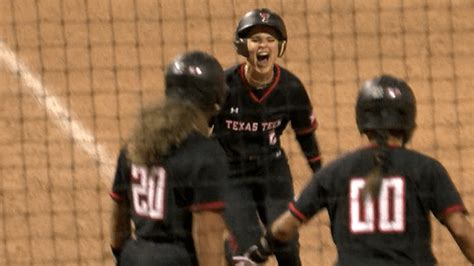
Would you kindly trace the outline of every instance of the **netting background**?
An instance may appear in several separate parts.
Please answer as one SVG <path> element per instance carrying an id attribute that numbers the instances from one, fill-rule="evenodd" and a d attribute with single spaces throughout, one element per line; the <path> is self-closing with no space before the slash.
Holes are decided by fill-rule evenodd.
<path id="1" fill-rule="evenodd" d="M 418 127 L 411 146 L 437 158 L 448 168 L 469 209 L 474 211 L 474 121 L 472 117 L 474 110 L 474 1 L 467 0 L 187 0 L 0 0 L 0 265 L 114 265 L 109 250 L 109 228 L 110 200 L 108 194 L 119 146 L 127 138 L 137 112 L 143 106 L 162 97 L 163 68 L 170 59 L 183 51 L 199 49 L 212 53 L 227 67 L 241 60 L 234 51 L 232 44 L 233 31 L 241 15 L 256 7 L 268 7 L 281 14 L 287 24 L 289 39 L 287 52 L 279 62 L 300 77 L 311 96 L 320 125 L 317 133 L 325 160 L 330 161 L 343 152 L 358 146 L 361 141 L 354 122 L 354 104 L 356 90 L 362 81 L 380 73 L 390 73 L 407 79 L 414 89 L 419 103 Z M 336 255 L 330 235 L 327 215 L 323 212 L 302 229 L 301 252 L 304 265 L 332 265 Z M 445 228 L 435 221 L 433 244 L 441 265 L 467 265 L 466 261 Z M 292 132 L 285 132 L 284 143 L 295 177 L 295 186 L 298 191 L 309 177 L 309 171 L 293 139 Z"/>

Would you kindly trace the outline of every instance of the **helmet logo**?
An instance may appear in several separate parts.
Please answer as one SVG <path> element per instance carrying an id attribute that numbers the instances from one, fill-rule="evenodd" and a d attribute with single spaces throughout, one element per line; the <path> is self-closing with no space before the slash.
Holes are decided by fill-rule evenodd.
<path id="1" fill-rule="evenodd" d="M 268 22 L 268 20 L 270 16 L 270 14 L 265 12 L 260 12 L 259 14 L 262 22 Z"/>
<path id="2" fill-rule="evenodd" d="M 191 65 L 187 66 L 187 69 L 183 62 L 174 62 L 174 68 L 176 73 L 181 74 L 188 73 L 195 76 L 202 75 L 203 72 L 199 66 L 195 66 Z"/>
<path id="3" fill-rule="evenodd" d="M 199 66 L 189 66 L 189 68 L 188 68 L 190 73 L 194 75 L 201 75 L 202 73 L 202 71 Z"/>
<path id="4" fill-rule="evenodd" d="M 396 98 L 400 96 L 401 94 L 400 90 L 398 89 L 400 88 L 392 87 L 387 87 L 386 90 L 387 95 L 391 98 Z"/>

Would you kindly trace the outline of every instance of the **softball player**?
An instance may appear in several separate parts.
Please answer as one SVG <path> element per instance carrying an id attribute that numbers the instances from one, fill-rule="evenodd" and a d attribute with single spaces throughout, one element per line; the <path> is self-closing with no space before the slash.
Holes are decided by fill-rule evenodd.
<path id="1" fill-rule="evenodd" d="M 120 153 L 114 182 L 110 195 L 114 200 L 112 222 L 112 249 L 119 265 L 147 266 L 152 265 L 205 265 L 224 265 L 224 257 L 222 239 L 225 227 L 221 213 L 223 208 L 222 181 L 229 171 L 224 152 L 217 141 L 209 138 L 209 120 L 221 106 L 226 94 L 223 69 L 215 58 L 205 53 L 196 51 L 187 53 L 176 58 L 167 68 L 165 77 L 166 81 L 165 102 L 161 105 L 145 109 L 129 143 Z M 130 222 L 134 225 L 135 233 L 133 238 Z"/>
<path id="2" fill-rule="evenodd" d="M 448 229 L 468 260 L 474 263 L 474 240 L 473 227 L 465 216 L 466 210 L 459 194 L 445 168 L 436 160 L 416 151 L 408 149 L 404 146 L 410 139 L 415 128 L 416 102 L 412 90 L 404 81 L 390 76 L 384 75 L 368 81 L 362 86 L 357 100 L 356 111 L 357 124 L 360 131 L 370 142 L 370 146 L 361 148 L 345 155 L 321 169 L 303 191 L 297 201 L 289 204 L 289 210 L 274 222 L 266 237 L 249 250 L 249 257 L 258 262 L 263 262 L 276 243 L 284 242 L 297 232 L 299 227 L 324 207 L 328 210 L 331 223 L 332 236 L 338 251 L 338 265 L 435 265 L 436 261 L 431 248 L 431 236 L 430 211 Z"/>
<path id="3" fill-rule="evenodd" d="M 270 223 L 286 210 L 286 205 L 294 196 L 292 177 L 286 156 L 280 144 L 280 136 L 289 123 L 312 170 L 316 171 L 321 167 L 320 153 L 315 134 L 317 123 L 310 100 L 302 83 L 294 74 L 274 62 L 284 54 L 287 41 L 285 24 L 279 15 L 268 9 L 263 8 L 250 11 L 241 18 L 236 30 L 234 43 L 238 54 L 246 58 L 245 63 L 233 66 L 226 70 L 226 81 L 229 88 L 229 95 L 221 111 L 214 120 L 214 134 L 225 149 L 230 166 L 229 190 L 226 194 L 226 220 L 236 241 L 230 245 L 236 254 L 241 254 L 257 240 L 262 231 L 260 225 Z M 280 265 L 300 265 L 298 239 L 296 235 L 291 241 L 275 250 L 276 259 Z"/>

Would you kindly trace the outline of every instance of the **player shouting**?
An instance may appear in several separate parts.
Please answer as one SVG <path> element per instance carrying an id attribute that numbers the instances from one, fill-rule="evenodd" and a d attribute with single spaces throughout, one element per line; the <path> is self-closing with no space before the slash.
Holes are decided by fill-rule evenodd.
<path id="1" fill-rule="evenodd" d="M 262 232 L 261 224 L 267 225 L 276 219 L 286 208 L 287 202 L 293 198 L 294 194 L 292 177 L 286 156 L 281 146 L 280 137 L 289 123 L 292 128 L 312 171 L 317 171 L 321 165 L 320 153 L 315 133 L 318 124 L 313 112 L 313 108 L 307 93 L 301 81 L 288 70 L 275 63 L 277 59 L 284 54 L 287 42 L 287 34 L 284 22 L 278 14 L 266 8 L 252 10 L 243 16 L 237 26 L 234 43 L 238 54 L 247 60 L 226 70 L 226 81 L 230 91 L 226 102 L 214 122 L 214 134 L 224 148 L 231 168 L 226 203 L 226 220 L 236 241 L 230 245 L 236 255 L 241 254 L 257 240 Z M 294 236 L 291 241 L 274 250 L 279 265 L 300 265 L 298 237 Z"/>

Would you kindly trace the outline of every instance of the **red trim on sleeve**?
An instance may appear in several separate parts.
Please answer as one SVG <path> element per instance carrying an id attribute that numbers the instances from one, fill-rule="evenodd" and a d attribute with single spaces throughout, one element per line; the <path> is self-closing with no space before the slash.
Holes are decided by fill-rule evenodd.
<path id="1" fill-rule="evenodd" d="M 197 204 L 194 204 L 190 206 L 190 210 L 194 212 L 197 211 L 215 210 L 219 210 L 224 208 L 224 202 L 220 202 L 220 201 L 218 202 L 213 202 Z"/>
<path id="2" fill-rule="evenodd" d="M 298 135 L 302 135 L 315 131 L 318 127 L 318 123 L 316 119 L 315 118 L 312 122 L 311 126 L 308 128 L 303 129 L 299 130 L 295 130 L 295 134 Z"/>
<path id="3" fill-rule="evenodd" d="M 465 212 L 467 211 L 463 205 L 454 205 L 447 208 L 441 212 L 441 217 L 445 217 L 452 213 L 457 212 Z"/>
<path id="4" fill-rule="evenodd" d="M 239 248 L 235 235 L 230 232 L 226 240 L 225 240 L 227 243 L 229 247 L 233 253 L 237 253 L 237 252 Z"/>
<path id="5" fill-rule="evenodd" d="M 313 162 L 320 161 L 321 160 L 321 156 L 317 155 L 319 156 L 312 157 L 307 159 L 309 162 Z"/>
<path id="6" fill-rule="evenodd" d="M 297 211 L 296 207 L 295 207 L 293 202 L 290 202 L 288 206 L 290 213 L 292 213 L 296 218 L 302 222 L 303 222 L 307 221 L 307 217 L 298 210 Z"/>
<path id="7" fill-rule="evenodd" d="M 119 194 L 115 192 L 111 191 L 110 193 L 109 191 L 109 195 L 113 200 L 117 202 L 121 202 L 123 199 L 120 194 Z"/>

